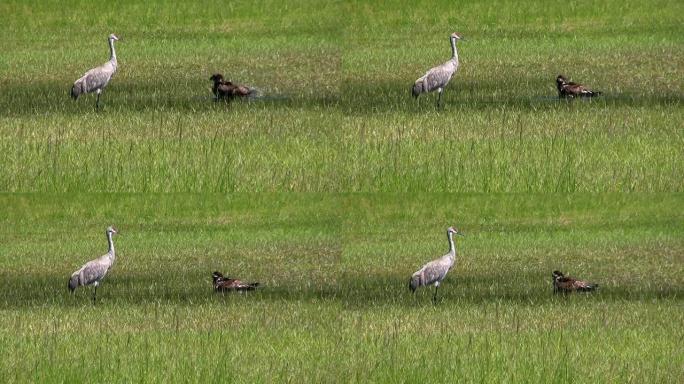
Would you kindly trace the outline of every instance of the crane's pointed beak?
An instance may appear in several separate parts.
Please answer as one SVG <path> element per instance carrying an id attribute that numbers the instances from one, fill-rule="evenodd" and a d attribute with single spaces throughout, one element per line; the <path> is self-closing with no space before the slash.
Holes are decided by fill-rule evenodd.
<path id="1" fill-rule="evenodd" d="M 465 237 L 465 234 L 461 233 L 462 232 L 458 232 L 455 234 L 463 237 Z"/>

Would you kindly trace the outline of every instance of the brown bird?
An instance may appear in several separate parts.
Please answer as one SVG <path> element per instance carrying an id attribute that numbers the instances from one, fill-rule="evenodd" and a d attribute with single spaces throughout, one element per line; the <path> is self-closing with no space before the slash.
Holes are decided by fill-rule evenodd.
<path id="1" fill-rule="evenodd" d="M 214 289 L 217 292 L 242 291 L 247 291 L 256 289 L 259 285 L 259 282 L 249 283 L 245 283 L 237 279 L 232 279 L 228 277 L 224 277 L 220 272 L 216 271 L 212 273 Z"/>
<path id="2" fill-rule="evenodd" d="M 599 96 L 602 92 L 593 91 L 582 85 L 572 82 L 568 82 L 566 78 L 562 75 L 558 75 L 556 82 L 557 87 L 559 94 L 559 98 L 589 97 Z"/>
<path id="3" fill-rule="evenodd" d="M 225 80 L 222 74 L 216 73 L 208 79 L 213 82 L 212 90 L 215 96 L 215 101 L 222 99 L 226 99 L 229 101 L 236 97 L 246 97 L 252 95 L 255 91 L 246 86 L 233 84 L 230 80 Z"/>
<path id="4" fill-rule="evenodd" d="M 555 270 L 552 274 L 554 293 L 566 293 L 578 291 L 579 292 L 585 292 L 594 291 L 598 286 L 598 284 L 591 283 L 573 278 L 574 277 L 565 276 L 562 272 Z"/>

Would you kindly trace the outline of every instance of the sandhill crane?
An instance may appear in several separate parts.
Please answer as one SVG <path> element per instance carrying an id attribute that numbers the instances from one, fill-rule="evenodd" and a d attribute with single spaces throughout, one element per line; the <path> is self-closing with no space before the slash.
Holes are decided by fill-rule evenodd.
<path id="1" fill-rule="evenodd" d="M 98 258 L 88 262 L 72 274 L 69 280 L 68 285 L 69 290 L 73 293 L 78 286 L 94 285 L 93 299 L 93 303 L 95 303 L 96 297 L 96 291 L 100 281 L 103 279 L 115 261 L 115 251 L 112 236 L 118 233 L 117 229 L 111 226 L 106 229 L 106 236 L 108 241 L 109 249 L 106 254 Z"/>
<path id="2" fill-rule="evenodd" d="M 453 235 L 465 236 L 452 226 L 447 229 L 447 234 L 449 245 L 449 252 L 440 258 L 429 262 L 413 274 L 409 283 L 409 288 L 415 293 L 416 289 L 421 286 L 427 286 L 431 284 L 435 284 L 435 290 L 433 300 L 435 303 L 437 300 L 437 290 L 441 282 L 455 263 L 457 254 L 455 244 L 453 239 Z"/>
<path id="3" fill-rule="evenodd" d="M 562 272 L 556 270 L 552 272 L 552 276 L 553 282 L 554 293 L 566 293 L 578 291 L 579 292 L 587 292 L 595 290 L 598 286 L 598 284 L 590 283 L 580 280 L 574 278 L 569 276 L 565 276 Z"/>
<path id="4" fill-rule="evenodd" d="M 562 75 L 558 75 L 556 82 L 557 87 L 559 95 L 559 98 L 589 97 L 599 96 L 602 92 L 593 91 L 582 85 L 572 82 L 568 82 L 566 78 Z"/>
<path id="5" fill-rule="evenodd" d="M 208 79 L 214 83 L 212 89 L 215 96 L 215 101 L 224 98 L 230 101 L 236 97 L 246 97 L 254 94 L 255 90 L 243 85 L 237 85 L 225 80 L 222 74 L 216 73 Z"/>
<path id="6" fill-rule="evenodd" d="M 114 46 L 114 42 L 119 40 L 117 36 L 111 33 L 108 38 L 110 49 L 110 60 L 102 65 L 98 67 L 91 69 L 85 73 L 82 77 L 75 81 L 71 90 L 71 97 L 75 100 L 82 94 L 94 92 L 97 92 L 96 108 L 99 109 L 99 105 L 100 95 L 111 79 L 117 70 L 117 60 Z"/>
<path id="7" fill-rule="evenodd" d="M 216 271 L 212 274 L 214 289 L 217 292 L 240 291 L 246 291 L 255 289 L 259 286 L 259 282 L 249 283 L 245 283 L 237 279 L 232 279 L 228 277 L 224 277 L 220 272 Z"/>
<path id="8" fill-rule="evenodd" d="M 456 71 L 459 67 L 459 61 L 456 44 L 458 40 L 462 40 L 461 35 L 455 32 L 450 35 L 450 39 L 452 51 L 452 55 L 451 59 L 441 65 L 435 67 L 426 72 L 423 76 L 416 80 L 412 88 L 412 95 L 417 99 L 421 93 L 433 92 L 431 91 L 438 90 L 438 95 L 437 106 L 439 107 L 443 91 Z"/>

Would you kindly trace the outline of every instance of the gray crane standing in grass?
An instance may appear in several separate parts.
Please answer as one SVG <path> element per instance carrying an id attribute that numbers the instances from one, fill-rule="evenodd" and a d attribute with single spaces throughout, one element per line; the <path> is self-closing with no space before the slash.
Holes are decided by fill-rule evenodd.
<path id="1" fill-rule="evenodd" d="M 97 288 L 100 282 L 106 275 L 108 271 L 114 263 L 116 256 L 112 236 L 118 233 L 117 229 L 111 225 L 106 231 L 106 236 L 108 240 L 109 249 L 107 254 L 88 262 L 72 274 L 69 280 L 68 287 L 72 294 L 78 286 L 94 285 L 93 300 L 94 304 L 96 300 L 96 294 Z"/>
<path id="2" fill-rule="evenodd" d="M 71 90 L 71 97 L 76 100 L 80 95 L 93 92 L 97 92 L 96 109 L 99 109 L 99 105 L 100 95 L 111 79 L 117 70 L 117 60 L 114 46 L 114 42 L 119 40 L 117 36 L 111 33 L 108 38 L 110 49 L 110 60 L 102 65 L 98 67 L 89 70 L 82 77 L 75 81 Z"/>
<path id="3" fill-rule="evenodd" d="M 465 236 L 452 226 L 447 229 L 447 235 L 449 243 L 449 252 L 443 256 L 426 264 L 412 275 L 409 284 L 409 288 L 415 293 L 416 289 L 421 286 L 426 286 L 434 284 L 435 288 L 433 299 L 435 303 L 437 300 L 437 290 L 441 282 L 455 263 L 457 254 L 455 244 L 453 239 L 453 235 Z"/>
<path id="4" fill-rule="evenodd" d="M 461 35 L 455 32 L 450 35 L 450 39 L 452 51 L 452 55 L 451 59 L 441 65 L 435 67 L 426 72 L 423 76 L 416 80 L 412 88 L 412 94 L 416 99 L 422 93 L 432 92 L 436 90 L 438 91 L 438 95 L 437 106 L 439 107 L 443 91 L 456 71 L 459 69 L 459 61 L 456 44 L 458 40 L 462 40 Z"/>

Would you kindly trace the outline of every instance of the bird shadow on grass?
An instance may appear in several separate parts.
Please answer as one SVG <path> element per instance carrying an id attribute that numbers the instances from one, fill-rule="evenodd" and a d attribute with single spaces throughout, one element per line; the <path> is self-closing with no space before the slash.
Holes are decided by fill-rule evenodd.
<path id="1" fill-rule="evenodd" d="M 511 88 L 519 87 L 516 83 L 460 79 L 456 78 L 445 90 L 441 107 L 436 108 L 437 93 L 425 94 L 414 100 L 410 93 L 411 81 L 385 80 L 362 81 L 357 79 L 345 79 L 339 90 L 326 93 L 308 94 L 291 93 L 283 94 L 262 90 L 260 95 L 252 100 L 236 100 L 231 103 L 216 103 L 205 83 L 181 84 L 163 88 L 154 83 L 140 83 L 120 81 L 111 85 L 102 93 L 100 113 L 137 112 L 158 110 L 188 112 L 208 111 L 218 107 L 229 107 L 233 104 L 243 103 L 260 108 L 330 108 L 349 115 L 367 115 L 379 113 L 401 112 L 420 114 L 433 111 L 446 113 L 462 110 L 484 111 L 505 108 L 524 110 L 539 110 L 565 108 L 579 105 L 609 107 L 628 106 L 632 107 L 660 105 L 666 106 L 679 105 L 684 99 L 680 93 L 666 92 L 655 95 L 628 93 L 614 94 L 607 90 L 602 96 L 587 100 L 571 100 L 559 99 L 552 83 L 546 79 L 532 78 L 522 82 L 536 90 L 528 93 L 510 92 Z M 0 97 L 0 108 L 6 116 L 33 116 L 54 113 L 86 113 L 95 111 L 95 95 L 85 95 L 74 102 L 69 96 L 70 84 L 52 81 L 38 82 L 27 88 L 24 83 L 7 81 L 2 82 L 3 93 Z"/>
<path id="2" fill-rule="evenodd" d="M 682 95 L 677 93 L 661 93 L 657 95 L 626 93 L 613 94 L 607 91 L 600 97 L 588 99 L 560 99 L 552 82 L 547 79 L 527 79 L 527 84 L 536 91 L 525 93 L 519 91 L 513 92 L 509 90 L 521 88 L 518 84 L 498 81 L 464 80 L 457 79 L 447 86 L 443 94 L 441 107 L 436 106 L 437 92 L 421 95 L 417 100 L 410 95 L 410 81 L 404 82 L 381 80 L 383 81 L 362 82 L 351 79 L 345 80 L 339 105 L 343 112 L 362 115 L 393 112 L 422 113 L 435 111 L 447 113 L 459 110 L 485 111 L 506 108 L 521 110 L 551 110 L 583 105 L 588 106 L 613 107 L 627 106 L 632 107 L 662 105 L 667 106 L 678 105 L 683 101 Z"/>
<path id="3" fill-rule="evenodd" d="M 414 294 L 408 289 L 408 276 L 342 274 L 335 279 L 335 283 L 312 283 L 304 285 L 297 282 L 287 281 L 282 284 L 264 284 L 255 292 L 221 294 L 213 291 L 210 278 L 206 276 L 189 278 L 162 278 L 171 275 L 161 271 L 159 280 L 151 280 L 149 276 L 140 275 L 132 276 L 117 274 L 107 277 L 98 288 L 97 305 L 140 305 L 161 303 L 191 306 L 201 304 L 223 305 L 236 300 L 248 300 L 256 302 L 319 302 L 338 303 L 344 308 L 351 310 L 372 307 L 409 307 L 432 305 L 433 286 L 419 288 Z M 534 273 L 518 274 L 514 280 L 505 275 L 469 275 L 462 273 L 446 277 L 439 289 L 437 305 L 472 304 L 476 305 L 497 302 L 514 302 L 522 305 L 531 306 L 554 302 L 566 296 L 553 294 L 549 277 Z M 91 305 L 92 287 L 80 287 L 73 295 L 67 291 L 67 278 L 58 279 L 50 275 L 24 277 L 5 274 L 0 274 L 5 286 L 0 297 L 0 309 L 8 309 L 51 306 L 64 307 Z M 631 281 L 629 285 L 619 286 L 601 285 L 597 292 L 582 295 L 602 302 L 625 301 L 681 300 L 684 296 L 684 288 L 678 285 L 666 283 L 641 285 Z"/>
<path id="4" fill-rule="evenodd" d="M 225 304 L 235 300 L 249 300 L 263 302 L 288 301 L 298 302 L 307 301 L 335 301 L 339 295 L 333 286 L 312 282 L 294 282 L 283 277 L 283 285 L 261 281 L 261 285 L 255 291 L 245 292 L 214 292 L 210 273 L 200 275 L 195 273 L 184 275 L 160 270 L 155 273 L 130 275 L 114 271 L 102 280 L 97 290 L 96 305 L 124 305 L 167 304 L 192 306 L 212 303 Z M 78 287 L 72 294 L 67 290 L 67 277 L 58 278 L 45 274 L 34 274 L 29 278 L 0 273 L 6 287 L 0 295 L 0 309 L 6 309 L 53 306 L 58 307 L 77 307 L 85 305 L 92 305 L 93 286 Z"/>
<path id="5" fill-rule="evenodd" d="M 513 302 L 523 305 L 537 305 L 556 301 L 571 295 L 553 294 L 550 276 L 531 273 L 517 273 L 514 279 L 505 274 L 471 275 L 459 273 L 447 277 L 439 287 L 437 305 L 447 305 L 460 303 L 475 304 L 483 304 L 495 302 Z M 340 293 L 339 299 L 351 308 L 361 308 L 373 306 L 400 306 L 433 305 L 434 286 L 422 287 L 412 294 L 408 286 L 409 276 L 385 275 L 381 276 L 368 276 L 364 279 L 350 278 L 342 280 L 338 289 Z M 682 286 L 669 283 L 641 285 L 632 282 L 628 285 L 614 286 L 599 283 L 599 288 L 596 292 L 572 295 L 583 296 L 605 302 L 616 301 L 649 301 L 661 299 L 672 299 L 679 300 L 684 298 L 684 290 Z"/>
<path id="6" fill-rule="evenodd" d="M 199 84 L 181 85 L 160 89 L 158 85 L 150 83 L 140 84 L 120 81 L 106 88 L 101 96 L 99 113 L 138 112 L 159 110 L 185 112 L 210 111 L 217 107 L 230 107 L 234 105 L 246 104 L 259 108 L 308 108 L 313 107 L 336 108 L 339 103 L 339 98 L 337 94 L 324 93 L 315 95 L 291 93 L 280 93 L 261 90 L 259 95 L 248 100 L 235 100 L 231 102 L 215 102 L 210 90 Z M 51 113 L 87 113 L 95 111 L 95 94 L 84 95 L 77 100 L 72 100 L 69 96 L 69 85 L 52 81 L 35 82 L 29 90 L 23 83 L 6 81 L 2 83 L 3 94 L 0 98 L 0 108 L 6 116 L 38 116 Z"/>

